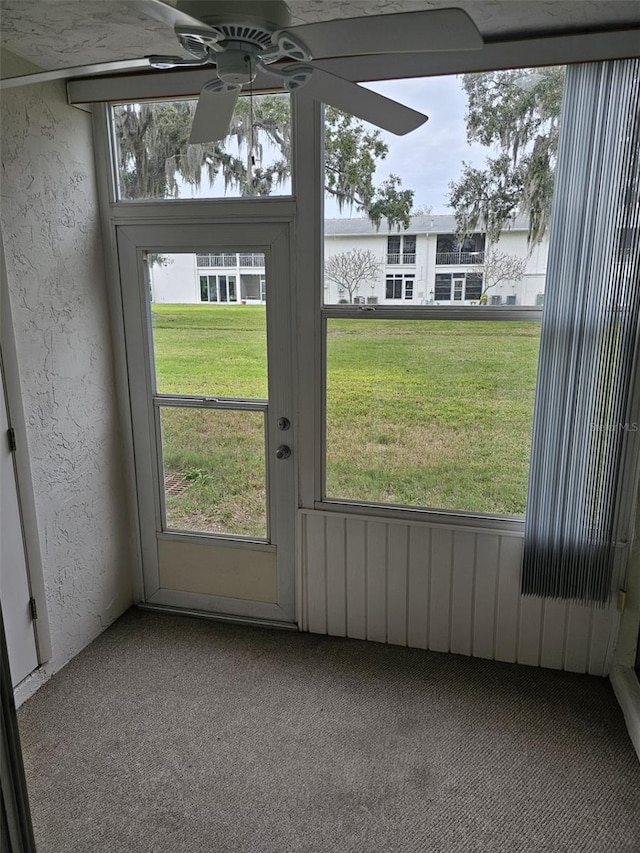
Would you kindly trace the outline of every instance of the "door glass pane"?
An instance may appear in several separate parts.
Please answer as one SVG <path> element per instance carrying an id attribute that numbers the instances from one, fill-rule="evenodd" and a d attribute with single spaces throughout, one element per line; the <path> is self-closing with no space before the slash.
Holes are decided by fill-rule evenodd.
<path id="1" fill-rule="evenodd" d="M 368 319 L 329 319 L 327 325 L 326 493 L 328 498 L 505 515 L 523 515 L 525 506 L 540 330 L 540 323 L 511 321 L 376 320 Z"/>
<path id="2" fill-rule="evenodd" d="M 253 297 L 237 301 L 238 273 L 228 271 L 239 269 L 239 256 L 235 253 L 147 253 L 147 264 L 150 295 L 156 393 L 267 399 L 267 349 L 265 293 L 253 283 L 265 277 L 264 254 L 252 254 L 254 265 L 248 269 L 246 287 L 244 270 L 239 271 L 240 293 L 250 293 Z"/>
<path id="3" fill-rule="evenodd" d="M 165 529 L 202 533 L 214 533 L 267 538 L 267 515 L 265 453 L 265 429 L 263 412 L 179 407 L 160 407 L 162 437 L 166 520 Z"/>

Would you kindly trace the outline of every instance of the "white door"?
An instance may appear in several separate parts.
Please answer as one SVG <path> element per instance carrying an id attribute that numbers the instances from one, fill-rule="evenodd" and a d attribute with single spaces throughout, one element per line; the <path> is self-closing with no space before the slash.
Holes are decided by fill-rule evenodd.
<path id="1" fill-rule="evenodd" d="M 30 605 L 31 595 L 25 552 L 13 455 L 9 438 L 9 425 L 2 373 L 0 368 L 0 591 L 0 595 L 12 681 L 14 687 L 38 666 L 38 661 L 34 622 Z"/>
<path id="2" fill-rule="evenodd" d="M 139 520 L 143 560 L 145 600 L 152 604 L 280 622 L 294 621 L 294 530 L 295 524 L 294 427 L 292 381 L 289 225 L 285 223 L 132 225 L 118 227 L 118 245 L 133 430 Z M 262 302 L 262 279 L 266 281 L 266 306 Z"/>

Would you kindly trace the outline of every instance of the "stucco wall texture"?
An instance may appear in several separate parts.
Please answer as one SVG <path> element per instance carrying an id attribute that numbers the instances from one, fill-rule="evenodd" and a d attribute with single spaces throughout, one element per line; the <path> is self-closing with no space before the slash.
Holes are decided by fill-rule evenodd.
<path id="1" fill-rule="evenodd" d="M 112 349 L 92 147 L 90 114 L 67 105 L 62 82 L 3 91 L 1 102 L 0 140 L 2 160 L 0 217 L 15 334 L 53 651 L 53 657 L 38 678 L 57 671 L 126 609 L 132 601 L 132 548 L 122 471 L 124 466 L 118 421 Z M 3 54 L 3 67 L 24 70 L 23 61 Z"/>

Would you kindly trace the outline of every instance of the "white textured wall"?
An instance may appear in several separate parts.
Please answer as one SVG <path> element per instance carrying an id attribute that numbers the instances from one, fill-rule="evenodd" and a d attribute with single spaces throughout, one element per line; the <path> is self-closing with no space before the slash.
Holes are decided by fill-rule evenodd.
<path id="1" fill-rule="evenodd" d="M 132 603 L 131 549 L 122 472 L 124 464 L 117 418 L 111 338 L 97 201 L 89 114 L 68 106 L 62 82 L 3 91 L 1 109 L 2 182 L 1 223 L 13 317 L 54 655 L 43 675 L 56 671 L 121 614 Z M 6 54 L 2 58 L 4 69 L 23 70 L 23 61 Z"/>

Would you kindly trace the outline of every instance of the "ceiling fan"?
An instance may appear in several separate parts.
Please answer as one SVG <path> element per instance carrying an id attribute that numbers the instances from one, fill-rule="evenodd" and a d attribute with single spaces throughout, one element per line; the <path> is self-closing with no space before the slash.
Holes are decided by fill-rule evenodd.
<path id="1" fill-rule="evenodd" d="M 270 76 L 286 91 L 296 90 L 398 135 L 403 135 L 424 124 L 427 116 L 314 65 L 314 60 L 355 56 L 482 49 L 483 41 L 474 23 L 464 11 L 456 8 L 369 16 L 290 26 L 290 13 L 285 0 L 179 0 L 176 6 L 157 0 L 136 0 L 136 8 L 172 27 L 181 46 L 191 56 L 147 56 L 143 60 L 119 61 L 32 74 L 0 81 L 2 87 L 144 67 L 167 69 L 191 67 L 211 67 L 214 75 L 203 87 L 195 114 L 189 143 L 201 143 L 222 140 L 228 133 L 235 106 L 243 86 L 252 83 L 258 70 Z"/>

